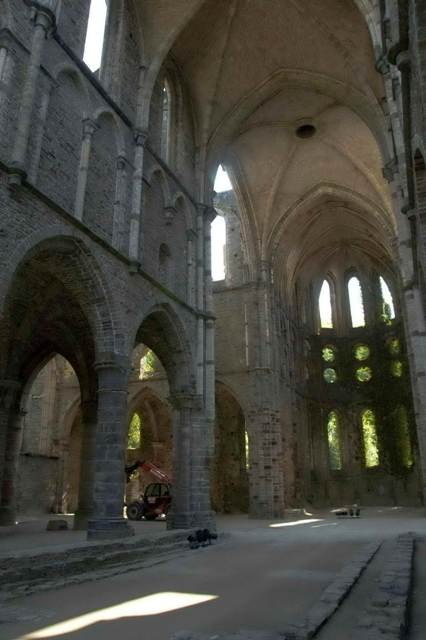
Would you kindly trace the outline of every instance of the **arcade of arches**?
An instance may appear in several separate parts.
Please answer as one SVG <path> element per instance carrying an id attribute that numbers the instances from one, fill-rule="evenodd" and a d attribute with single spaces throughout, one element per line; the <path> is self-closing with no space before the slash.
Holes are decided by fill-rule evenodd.
<path id="1" fill-rule="evenodd" d="M 150 461 L 172 479 L 172 503 L 166 519 L 168 528 L 215 527 L 215 512 L 243 512 L 255 517 L 280 517 L 287 508 L 335 506 L 355 502 L 367 505 L 422 505 L 426 488 L 426 46 L 426 13 L 420 0 L 267 0 L 164 0 L 160 2 L 106 1 L 106 27 L 85 42 L 92 0 L 2 0 L 0 18 L 0 526 L 28 513 L 74 513 L 74 528 L 87 529 L 90 540 L 133 535 L 122 504 L 138 498 L 152 478 L 147 470 L 134 473 L 127 484 L 124 468 L 138 460 Z M 224 189 L 215 180 L 219 165 L 230 181 Z"/>

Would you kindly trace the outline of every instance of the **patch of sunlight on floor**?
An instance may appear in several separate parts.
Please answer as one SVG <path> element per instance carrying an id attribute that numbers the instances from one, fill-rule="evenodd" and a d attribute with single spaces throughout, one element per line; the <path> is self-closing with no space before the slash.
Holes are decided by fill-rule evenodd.
<path id="1" fill-rule="evenodd" d="M 303 520 L 299 520 L 290 522 L 278 523 L 270 524 L 269 527 L 272 528 L 278 528 L 295 526 L 305 524 L 312 524 L 317 522 L 321 522 L 324 520 L 322 519 L 305 519 Z"/>
<path id="2" fill-rule="evenodd" d="M 175 592 L 162 592 L 139 598 L 73 618 L 22 636 L 22 640 L 34 640 L 72 633 L 99 622 L 110 621 L 126 617 L 135 617 L 156 615 L 207 602 L 218 598 L 219 596 L 213 595 Z"/>
<path id="3" fill-rule="evenodd" d="M 338 523 L 334 522 L 332 523 L 326 523 L 317 525 L 313 525 L 312 528 L 317 528 L 329 526 L 337 526 Z"/>

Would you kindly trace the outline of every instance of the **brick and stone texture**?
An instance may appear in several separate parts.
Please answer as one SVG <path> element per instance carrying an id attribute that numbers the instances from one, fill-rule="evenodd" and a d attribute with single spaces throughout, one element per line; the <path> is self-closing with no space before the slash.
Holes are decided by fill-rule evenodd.
<path id="1" fill-rule="evenodd" d="M 77 509 L 80 524 L 90 521 L 93 536 L 130 534 L 120 511 L 125 490 L 122 466 L 137 454 L 126 452 L 126 432 L 133 412 L 142 412 L 152 440 L 143 453 L 162 464 L 173 475 L 175 498 L 170 527 L 211 523 L 210 482 L 212 476 L 217 509 L 247 509 L 254 516 L 281 517 L 286 506 L 350 500 L 355 484 L 361 501 L 417 501 L 420 470 L 426 468 L 426 358 L 424 213 L 425 131 L 425 12 L 422 0 L 348 3 L 336 12 L 329 0 L 323 14 L 282 13 L 282 3 L 274 2 L 265 14 L 262 1 L 232 3 L 229 13 L 218 15 L 214 1 L 166 0 L 161 3 L 111 3 L 100 70 L 92 74 L 82 60 L 91 0 L 63 0 L 57 17 L 41 2 L 3 0 L 0 9 L 0 464 L 1 494 L 0 523 L 12 522 L 17 507 L 26 508 L 37 479 L 42 497 L 31 505 L 47 510 Z M 375 475 L 361 469 L 359 410 L 370 398 L 340 386 L 337 398 L 327 397 L 319 381 L 318 299 L 317 282 L 334 268 L 327 256 L 337 251 L 343 273 L 358 268 L 367 298 L 368 323 L 373 326 L 378 313 L 373 269 L 386 271 L 398 310 L 398 328 L 410 371 L 414 467 L 411 477 L 396 477 L 389 465 Z M 324 419 L 332 400 L 347 407 L 343 455 L 346 473 L 330 474 Z M 210 226 L 214 204 L 227 223 L 226 277 L 210 287 Z M 67 381 L 40 380 L 47 413 L 40 418 L 34 385 L 44 366 L 52 369 L 60 356 L 75 373 L 73 397 Z M 352 345 L 343 283 L 336 287 L 337 338 L 347 361 Z M 152 349 L 163 367 L 157 379 L 134 378 L 135 350 Z M 229 169 L 236 191 L 213 197 L 214 172 L 222 160 Z M 224 488 L 229 483 L 238 488 L 239 500 L 231 500 Z M 215 383 L 219 418 L 215 425 Z M 314 138 L 303 138 L 306 125 Z M 312 42 L 307 53 L 299 43 Z M 383 486 L 376 496 L 370 485 Z"/>

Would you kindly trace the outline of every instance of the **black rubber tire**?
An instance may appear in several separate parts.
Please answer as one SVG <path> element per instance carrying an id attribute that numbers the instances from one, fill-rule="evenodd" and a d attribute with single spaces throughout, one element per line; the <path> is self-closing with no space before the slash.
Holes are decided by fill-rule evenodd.
<path id="1" fill-rule="evenodd" d="M 157 514 L 153 513 L 147 513 L 149 514 L 145 514 L 145 520 L 149 520 L 152 521 L 156 519 L 157 518 Z"/>
<path id="2" fill-rule="evenodd" d="M 136 521 L 141 519 L 143 515 L 143 510 L 141 505 L 137 502 L 133 502 L 126 506 L 126 513 L 128 520 Z"/>

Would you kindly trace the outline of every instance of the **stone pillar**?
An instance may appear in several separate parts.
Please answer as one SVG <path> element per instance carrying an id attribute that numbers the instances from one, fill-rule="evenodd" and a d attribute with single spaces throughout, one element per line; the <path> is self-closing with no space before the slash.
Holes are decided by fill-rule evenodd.
<path id="1" fill-rule="evenodd" d="M 126 165 L 126 158 L 123 156 L 119 156 L 117 160 L 116 188 L 114 205 L 113 228 L 113 237 L 112 241 L 113 247 L 120 251 L 125 251 L 124 241 L 125 214 L 127 178 Z"/>
<path id="2" fill-rule="evenodd" d="M 42 2 L 36 2 L 34 6 L 34 24 L 30 55 L 20 101 L 17 131 L 12 154 L 12 163 L 13 171 L 8 178 L 11 185 L 19 185 L 27 174 L 26 160 L 30 133 L 32 122 L 32 113 L 34 107 L 44 43 L 47 36 L 55 28 L 55 15 L 49 8 L 42 6 Z"/>
<path id="3" fill-rule="evenodd" d="M 82 439 L 80 469 L 79 491 L 78 500 L 78 508 L 74 517 L 74 530 L 87 529 L 87 524 L 89 519 L 96 516 L 93 512 L 92 506 L 96 455 L 95 449 L 96 443 L 96 435 L 97 409 L 95 401 L 88 400 L 83 402 L 81 406 L 82 424 Z"/>
<path id="4" fill-rule="evenodd" d="M 1 403 L 0 408 L 0 428 L 5 437 L 3 437 L 4 446 L 2 448 L 4 452 L 4 457 L 3 472 L 1 478 L 0 521 L 0 526 L 6 526 L 15 524 L 16 518 L 16 479 L 17 469 L 22 440 L 22 435 L 23 419 L 24 413 L 16 403 L 20 389 L 20 384 L 14 381 L 8 380 L 4 380 L 0 382 Z"/>
<path id="5" fill-rule="evenodd" d="M 143 231 L 142 224 L 143 214 L 142 210 L 143 206 L 143 179 L 144 165 L 145 145 L 147 141 L 148 134 L 146 130 L 136 130 L 134 137 L 135 144 L 134 167 L 132 190 L 130 225 L 129 252 L 129 257 L 132 262 L 137 263 L 141 261 L 140 249 L 142 242 L 142 235 Z"/>
<path id="6" fill-rule="evenodd" d="M 197 222 L 197 291 L 196 289 L 197 308 L 199 312 L 203 312 L 205 308 L 204 289 L 205 280 L 204 267 L 205 254 L 204 253 L 204 205 L 198 205 Z M 205 357 L 204 352 L 204 319 L 200 314 L 197 321 L 197 362 L 196 389 L 199 396 L 204 396 L 204 361 Z"/>
<path id="7" fill-rule="evenodd" d="M 284 515 L 284 471 L 283 436 L 285 436 L 288 446 L 292 446 L 292 429 L 289 415 L 287 423 L 283 426 L 280 405 L 283 391 L 280 385 L 278 365 L 274 345 L 277 338 L 273 331 L 273 323 L 270 286 L 268 277 L 269 271 L 267 263 L 261 263 L 261 277 L 255 292 L 257 303 L 257 319 L 255 367 L 250 376 L 250 390 L 251 404 L 247 420 L 247 429 L 250 441 L 250 514 L 256 517 L 280 517 Z"/>
<path id="8" fill-rule="evenodd" d="M 414 285 L 404 288 L 405 321 L 408 354 L 410 365 L 410 370 L 418 440 L 422 481 L 423 499 L 426 500 L 426 326 L 420 288 Z"/>
<path id="9" fill-rule="evenodd" d="M 83 220 L 85 198 L 91 148 L 93 135 L 98 127 L 96 123 L 90 119 L 85 119 L 83 122 L 83 134 L 78 175 L 74 212 L 75 217 L 79 220 Z"/>
<path id="10" fill-rule="evenodd" d="M 208 428 L 212 452 L 214 447 L 214 430 L 215 408 L 215 350 L 215 324 L 213 314 L 213 300 L 211 266 L 211 225 L 216 216 L 216 210 L 212 207 L 207 207 L 204 222 L 204 266 L 205 288 L 205 312 L 211 317 L 205 318 L 205 405 L 206 419 L 212 423 Z"/>
<path id="11" fill-rule="evenodd" d="M 208 444 L 205 438 L 205 419 L 202 412 L 202 399 L 192 394 L 181 393 L 173 395 L 170 400 L 173 408 L 172 422 L 173 428 L 173 493 L 172 506 L 167 519 L 167 525 L 168 529 L 205 527 L 215 529 L 214 515 L 210 508 L 210 491 L 209 472 L 207 463 L 208 451 Z"/>
<path id="12" fill-rule="evenodd" d="M 123 443 L 123 434 L 127 420 L 127 393 L 129 370 L 127 363 L 120 362 L 118 358 L 105 356 L 95 364 L 98 378 L 97 403 L 97 419 L 93 487 L 92 506 L 92 517 L 88 522 L 88 539 L 110 539 L 126 537 L 135 533 L 124 518 L 123 513 L 125 486 L 125 451 Z"/>
<path id="13" fill-rule="evenodd" d="M 190 306 L 195 306 L 196 302 L 195 295 L 195 285 L 196 275 L 195 262 L 196 264 L 194 248 L 196 236 L 195 232 L 191 229 L 187 231 L 187 301 Z"/>

